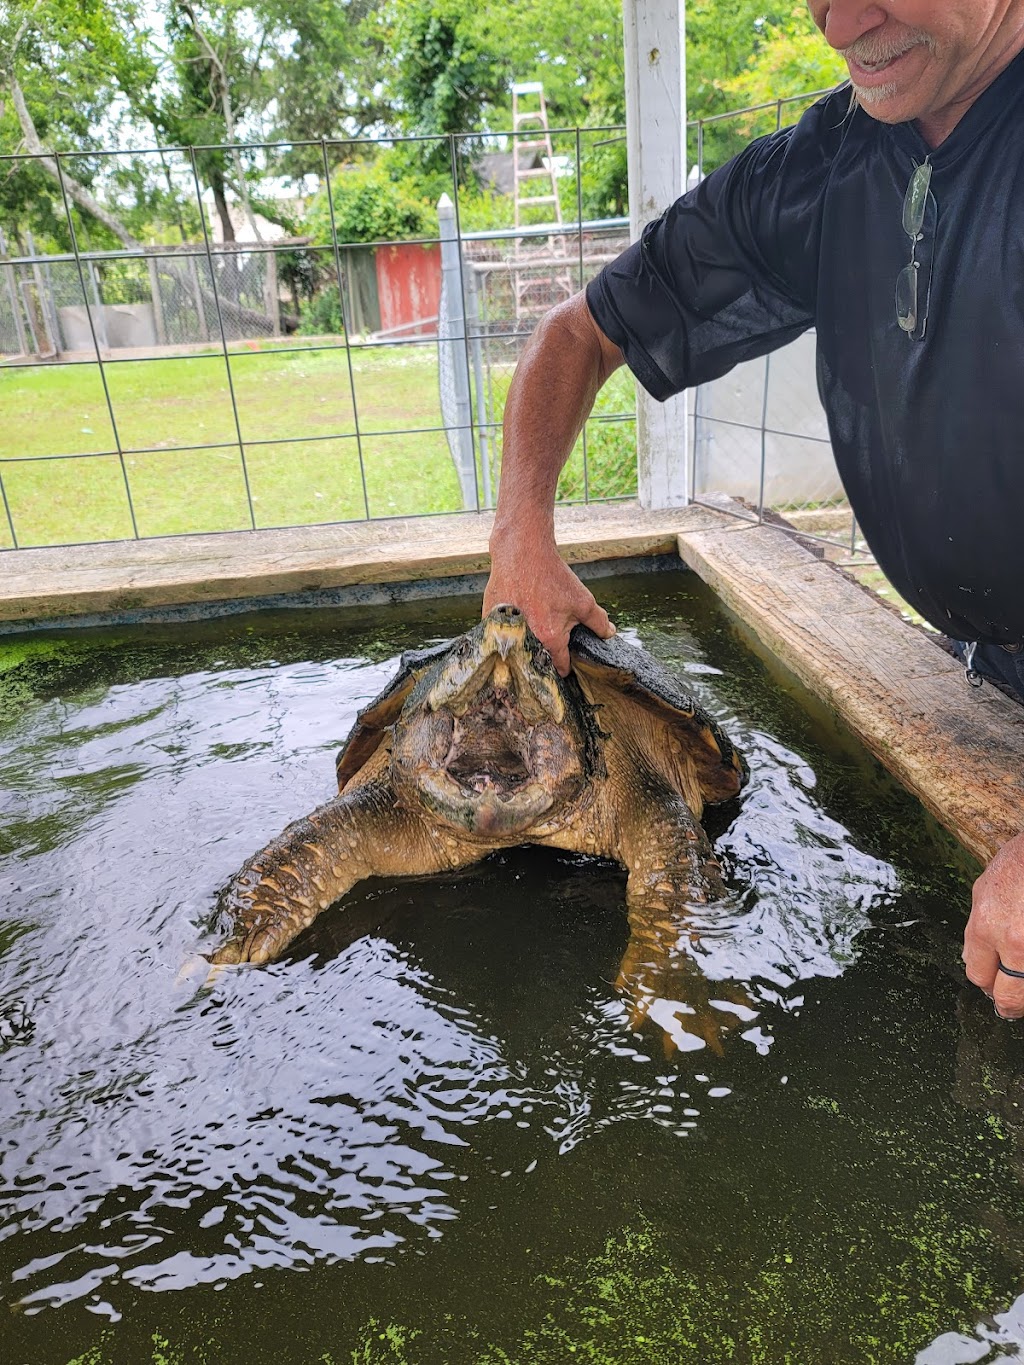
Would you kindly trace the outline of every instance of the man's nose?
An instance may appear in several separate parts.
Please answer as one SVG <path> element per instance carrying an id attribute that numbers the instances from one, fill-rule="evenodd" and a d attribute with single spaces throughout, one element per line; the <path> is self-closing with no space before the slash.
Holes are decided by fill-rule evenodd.
<path id="1" fill-rule="evenodd" d="M 861 0 L 808 0 L 812 18 L 832 48 L 839 50 L 847 48 L 865 34 L 882 26 L 891 15 L 883 4 Z"/>

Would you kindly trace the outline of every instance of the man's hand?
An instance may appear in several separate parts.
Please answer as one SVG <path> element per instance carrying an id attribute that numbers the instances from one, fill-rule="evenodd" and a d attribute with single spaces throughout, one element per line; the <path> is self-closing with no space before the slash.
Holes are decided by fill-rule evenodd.
<path id="1" fill-rule="evenodd" d="M 500 489 L 490 544 L 492 568 L 484 599 L 484 612 L 504 602 L 519 607 L 563 677 L 569 672 L 568 636 L 573 625 L 583 623 L 604 639 L 615 632 L 605 612 L 558 555 L 554 539 L 553 510 L 559 473 L 585 424 L 600 386 L 624 360 L 622 352 L 596 325 L 582 291 L 551 311 L 535 329 L 519 361 L 505 404 Z"/>
<path id="2" fill-rule="evenodd" d="M 1006 1018 L 1024 1018 L 1024 979 L 999 971 L 999 965 L 1024 973 L 1024 832 L 1003 846 L 974 886 L 972 910 L 965 933 L 963 956 L 968 978 L 992 997 L 997 1013 Z"/>
<path id="3" fill-rule="evenodd" d="M 569 633 L 575 624 L 582 623 L 604 639 L 616 632 L 607 614 L 590 592 L 559 556 L 553 542 L 541 549 L 516 542 L 502 545 L 492 540 L 492 571 L 484 593 L 483 607 L 484 615 L 498 604 L 509 603 L 522 609 L 531 629 L 551 655 L 555 668 L 563 677 L 569 672 L 570 664 L 568 646 Z"/>

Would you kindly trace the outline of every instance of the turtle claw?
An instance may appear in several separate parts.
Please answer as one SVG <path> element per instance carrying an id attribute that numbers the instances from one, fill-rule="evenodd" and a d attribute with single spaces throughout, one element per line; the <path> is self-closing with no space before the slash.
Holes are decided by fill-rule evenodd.
<path id="1" fill-rule="evenodd" d="M 230 964 L 217 962 L 213 962 L 210 967 L 202 986 L 202 989 L 207 990 L 212 989 L 219 979 L 227 973 Z"/>
<path id="2" fill-rule="evenodd" d="M 173 984 L 175 989 L 191 986 L 203 974 L 209 971 L 209 960 L 200 953 L 192 953 L 180 966 L 175 976 Z"/>
<path id="3" fill-rule="evenodd" d="M 244 941 L 234 938 L 226 941 L 210 955 L 209 961 L 216 968 L 220 969 L 228 966 L 237 965 L 245 960 L 244 947 Z"/>
<path id="4" fill-rule="evenodd" d="M 628 945 L 620 967 L 616 983 L 616 990 L 627 998 L 629 1006 L 628 1020 L 630 1031 L 639 1031 L 648 1020 L 660 1030 L 666 1058 L 671 1059 L 677 1052 L 696 1051 L 706 1048 L 719 1057 L 724 1054 L 724 1036 L 743 1016 L 752 1017 L 750 1000 L 740 985 L 708 980 L 689 956 L 675 948 L 662 947 L 652 953 L 652 944 L 634 937 Z"/>
<path id="5" fill-rule="evenodd" d="M 230 963 L 212 959 L 197 953 L 190 956 L 181 966 L 175 978 L 174 984 L 176 988 L 192 985 L 196 983 L 197 992 L 211 989 L 227 971 Z"/>

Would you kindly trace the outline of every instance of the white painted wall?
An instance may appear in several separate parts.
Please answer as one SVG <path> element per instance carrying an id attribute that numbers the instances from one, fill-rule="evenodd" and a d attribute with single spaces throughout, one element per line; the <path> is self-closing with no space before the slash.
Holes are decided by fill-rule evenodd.
<path id="1" fill-rule="evenodd" d="M 769 357 L 740 365 L 726 376 L 700 388 L 693 397 L 692 431 L 695 493 L 719 491 L 757 502 L 761 486 L 762 419 L 764 415 L 764 497 L 766 505 L 775 506 L 826 501 L 841 496 L 842 490 L 828 438 L 826 419 L 816 388 L 814 333 L 808 333 Z"/>

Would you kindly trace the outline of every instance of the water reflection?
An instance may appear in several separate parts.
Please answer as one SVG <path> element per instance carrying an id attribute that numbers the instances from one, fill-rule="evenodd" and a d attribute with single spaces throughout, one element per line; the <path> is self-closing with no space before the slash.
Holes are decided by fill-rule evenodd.
<path id="1" fill-rule="evenodd" d="M 390 678 L 396 660 L 309 657 L 237 668 L 226 650 L 222 665 L 97 685 L 86 680 L 57 700 L 40 700 L 0 736 L 0 787 L 4 794 L 0 984 L 0 1179 L 6 1204 L 0 1239 L 7 1298 L 34 1312 L 76 1300 L 116 1318 L 135 1291 L 221 1285 L 252 1272 L 353 1260 L 388 1260 L 442 1236 L 468 1207 L 502 1208 L 511 1172 L 528 1176 L 625 1123 L 685 1139 L 731 1094 L 741 1058 L 767 1067 L 777 1025 L 802 1007 L 807 982 L 835 977 L 855 962 L 871 916 L 892 902 L 898 882 L 891 865 L 861 850 L 819 800 L 807 761 L 711 696 L 718 717 L 749 755 L 755 781 L 717 843 L 733 892 L 729 902 L 704 911 L 684 945 L 712 982 L 742 982 L 751 1001 L 721 1058 L 702 1053 L 665 1059 L 657 1029 L 632 1032 L 612 984 L 627 936 L 621 871 L 538 850 L 497 855 L 465 877 L 360 889 L 272 967 L 228 973 L 209 993 L 176 982 L 178 969 L 208 926 L 216 891 L 255 847 L 332 792 L 333 753 L 357 711 Z"/>

